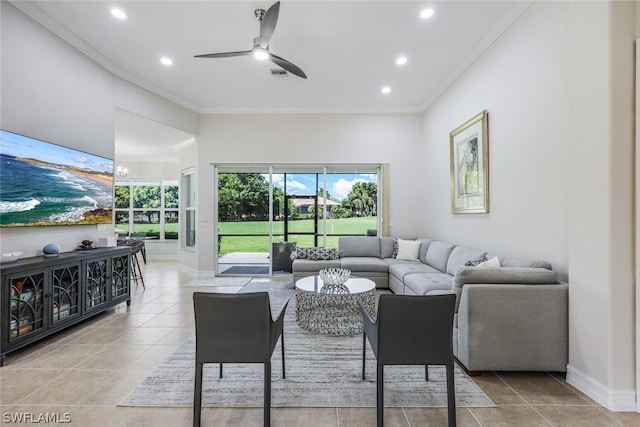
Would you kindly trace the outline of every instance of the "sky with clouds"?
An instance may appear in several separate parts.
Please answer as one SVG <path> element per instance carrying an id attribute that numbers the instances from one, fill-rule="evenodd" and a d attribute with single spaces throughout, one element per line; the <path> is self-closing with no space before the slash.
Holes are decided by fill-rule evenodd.
<path id="1" fill-rule="evenodd" d="M 335 173 L 331 173 L 326 175 L 327 190 L 332 198 L 340 200 L 346 198 L 355 182 L 370 182 L 377 183 L 377 174 L 357 174 Z M 287 174 L 287 191 L 290 194 L 303 195 L 311 195 L 315 194 L 316 188 L 316 174 L 305 174 L 298 173 L 294 174 Z M 284 189 L 284 174 L 273 174 L 273 186 Z M 323 188 L 323 177 L 320 173 L 318 186 Z"/>
<path id="2" fill-rule="evenodd" d="M 0 130 L 0 154 L 23 158 L 32 158 L 51 163 L 102 172 L 113 172 L 113 161 L 105 158 L 58 145 L 35 139 L 25 136 L 2 130 Z"/>

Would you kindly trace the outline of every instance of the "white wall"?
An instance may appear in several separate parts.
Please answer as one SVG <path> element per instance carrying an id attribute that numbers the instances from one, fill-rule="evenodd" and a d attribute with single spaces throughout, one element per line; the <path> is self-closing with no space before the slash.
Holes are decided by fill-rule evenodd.
<path id="1" fill-rule="evenodd" d="M 610 409 L 631 410 L 636 409 L 634 328 L 633 235 L 633 69 L 635 26 L 635 5 L 631 2 L 571 2 L 569 8 L 569 154 L 569 192 L 570 357 L 567 380 Z"/>
<path id="2" fill-rule="evenodd" d="M 2 128 L 19 133 L 110 158 L 114 158 L 114 87 L 112 75 L 72 47 L 56 37 L 3 0 L 0 4 L 1 12 L 2 110 L 0 115 Z M 72 250 L 84 239 L 95 240 L 104 232 L 98 232 L 96 226 L 41 227 L 26 229 L 0 229 L 2 252 L 17 250 L 25 252 L 25 256 L 32 256 L 40 253 L 43 246 L 50 242 L 57 242 L 65 252 Z"/>
<path id="3" fill-rule="evenodd" d="M 361 163 L 374 164 L 389 163 L 390 208 L 390 234 L 399 236 L 406 235 L 414 236 L 422 231 L 422 219 L 430 213 L 422 210 L 420 194 L 423 181 L 423 148 L 421 142 L 421 116 L 417 114 L 213 114 L 201 116 L 198 144 L 198 175 L 200 198 L 198 204 L 199 223 L 206 221 L 213 224 L 213 163 L 318 164 L 354 164 Z M 199 270 L 212 270 L 213 230 L 210 226 L 198 230 Z M 202 256 L 208 256 L 207 261 L 202 260 Z"/>
<path id="4" fill-rule="evenodd" d="M 0 126 L 5 129 L 114 159 L 115 111 L 118 107 L 192 134 L 198 133 L 198 115 L 191 111 L 116 77 L 7 2 L 3 0 L 0 4 L 1 24 L 1 60 L 2 66 L 0 106 Z M 27 256 L 41 255 L 41 248 L 48 242 L 57 242 L 63 251 L 71 251 L 84 239 L 94 240 L 105 234 L 112 235 L 114 227 L 110 224 L 105 231 L 98 231 L 96 226 L 73 226 L 0 229 L 0 252 L 20 250 Z"/>
<path id="5" fill-rule="evenodd" d="M 608 408 L 618 410 L 635 410 L 635 352 L 632 219 L 633 142 L 633 38 L 636 24 L 634 2 L 535 2 L 424 114 L 424 136 L 427 182 L 443 182 L 440 186 L 426 186 L 427 212 L 433 212 L 425 220 L 429 234 L 497 252 L 548 259 L 563 278 L 569 277 L 569 352 L 568 381 Z M 491 213 L 484 215 L 450 215 L 448 132 L 484 108 L 489 110 L 490 194 Z"/>
<path id="6" fill-rule="evenodd" d="M 566 131 L 567 110 L 566 66 L 566 3 L 544 3 L 534 5 L 485 52 L 424 114 L 424 133 L 426 181 L 422 193 L 426 201 L 424 222 L 427 235 L 503 254 L 548 260 L 562 276 L 566 276 L 568 260 L 567 249 L 567 205 L 566 170 L 567 166 Z M 451 214 L 450 192 L 449 132 L 486 108 L 489 115 L 489 182 L 490 212 L 486 214 Z"/>

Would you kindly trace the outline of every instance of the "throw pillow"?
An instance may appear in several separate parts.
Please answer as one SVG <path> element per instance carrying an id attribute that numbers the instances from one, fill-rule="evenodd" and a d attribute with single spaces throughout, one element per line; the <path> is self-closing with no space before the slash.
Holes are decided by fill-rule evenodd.
<path id="1" fill-rule="evenodd" d="M 398 239 L 396 238 L 394 238 L 393 243 L 393 247 L 392 258 L 397 258 L 398 250 L 399 250 L 398 243 Z"/>
<path id="2" fill-rule="evenodd" d="M 338 259 L 338 251 L 335 249 L 326 248 L 322 247 L 298 247 L 291 255 L 292 260 L 298 259 L 321 260 L 334 260 Z"/>
<path id="3" fill-rule="evenodd" d="M 487 257 L 485 255 L 484 257 L 474 260 L 470 260 L 465 263 L 465 266 L 471 266 L 473 267 L 477 266 L 482 263 L 487 261 Z"/>
<path id="4" fill-rule="evenodd" d="M 497 256 L 494 257 L 477 265 L 477 267 L 501 267 L 500 261 L 499 260 Z"/>
<path id="5" fill-rule="evenodd" d="M 398 239 L 398 251 L 396 259 L 402 260 L 419 261 L 419 256 L 421 241 L 412 240 L 408 240 Z"/>

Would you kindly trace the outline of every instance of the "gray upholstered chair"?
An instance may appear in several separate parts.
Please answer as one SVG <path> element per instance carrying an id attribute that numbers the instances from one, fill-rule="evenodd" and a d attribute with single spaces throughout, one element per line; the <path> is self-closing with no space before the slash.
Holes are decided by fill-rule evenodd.
<path id="1" fill-rule="evenodd" d="M 377 426 L 382 427 L 384 414 L 384 365 L 425 365 L 425 374 L 428 381 L 428 364 L 446 365 L 448 412 L 449 427 L 456 425 L 454 377 L 453 332 L 453 322 L 455 302 L 455 294 L 420 296 L 410 296 L 383 294 L 379 299 L 377 319 L 372 316 L 361 301 L 357 300 L 363 315 L 364 329 L 363 336 L 362 379 L 365 380 L 366 341 L 367 337 L 377 360 Z"/>
<path id="2" fill-rule="evenodd" d="M 220 375 L 222 379 L 222 366 L 223 362 L 236 363 L 264 363 L 264 426 L 270 426 L 271 392 L 271 357 L 279 338 L 281 338 L 283 379 L 285 376 L 284 337 L 283 332 L 284 316 L 289 300 L 286 301 L 276 319 L 272 318 L 268 292 L 229 294 L 197 292 L 193 293 L 196 337 L 194 405 L 193 426 L 200 426 L 203 367 L 204 363 L 220 363 Z"/>

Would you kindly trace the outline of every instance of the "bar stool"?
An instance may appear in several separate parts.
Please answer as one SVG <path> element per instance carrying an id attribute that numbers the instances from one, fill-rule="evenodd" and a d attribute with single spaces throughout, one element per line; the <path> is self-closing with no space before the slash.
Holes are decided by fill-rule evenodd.
<path id="1" fill-rule="evenodd" d="M 138 257 L 138 253 L 142 253 L 144 249 L 145 243 L 143 240 L 132 240 L 127 243 L 131 248 L 131 277 L 135 282 L 137 287 L 139 278 L 144 289 L 146 289 Z"/>

